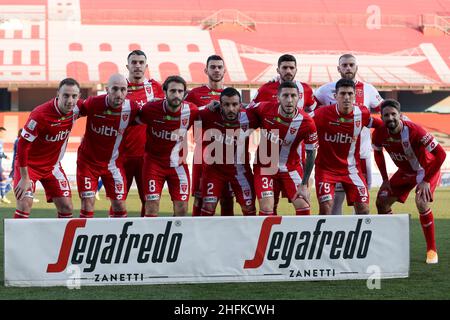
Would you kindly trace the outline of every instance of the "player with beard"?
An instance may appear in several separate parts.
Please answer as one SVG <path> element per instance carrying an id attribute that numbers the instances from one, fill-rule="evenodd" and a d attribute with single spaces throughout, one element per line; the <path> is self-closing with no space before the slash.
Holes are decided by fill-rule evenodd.
<path id="1" fill-rule="evenodd" d="M 279 57 L 277 65 L 277 70 L 278 76 L 273 80 L 268 82 L 259 88 L 256 94 L 248 106 L 251 107 L 259 102 L 273 102 L 276 106 L 278 102 L 277 98 L 278 94 L 278 89 L 281 83 L 287 81 L 292 81 L 296 84 L 299 91 L 299 97 L 297 105 L 298 107 L 308 113 L 314 110 L 317 104 L 314 98 L 312 88 L 307 84 L 298 80 L 294 80 L 297 74 L 297 60 L 293 55 L 285 54 Z M 304 145 L 302 142 L 298 147 L 298 151 L 301 165 L 305 166 L 305 154 Z M 275 205 L 274 210 L 276 214 L 279 195 L 275 193 Z"/>
<path id="2" fill-rule="evenodd" d="M 286 81 L 280 84 L 278 91 L 278 103 L 266 102 L 258 103 L 252 108 L 247 109 L 247 113 L 254 113 L 259 119 L 261 131 L 261 141 L 256 152 L 254 171 L 254 184 L 260 207 L 260 215 L 274 215 L 274 194 L 281 190 L 286 194 L 293 204 L 297 215 L 310 215 L 310 199 L 308 187 L 308 181 L 314 165 L 315 151 L 317 144 L 317 133 L 315 124 L 312 118 L 301 109 L 297 107 L 298 98 L 298 89 L 295 83 L 290 81 Z M 304 140 L 307 157 L 306 155 L 305 171 L 300 164 L 297 148 Z"/>
<path id="3" fill-rule="evenodd" d="M 28 218 L 32 207 L 36 183 L 40 181 L 44 188 L 48 202 L 53 202 L 57 209 L 59 218 L 71 218 L 73 209 L 70 186 L 69 182 L 61 165 L 61 161 L 65 152 L 70 132 L 76 119 L 73 111 L 79 103 L 80 87 L 77 81 L 71 78 L 66 78 L 60 82 L 57 93 L 57 97 L 33 109 L 22 131 L 18 140 L 16 157 L 14 163 L 14 190 L 17 202 L 14 218 Z"/>
<path id="4" fill-rule="evenodd" d="M 375 130 L 372 137 L 375 154 L 375 160 L 382 176 L 383 183 L 379 190 L 376 203 L 379 214 L 392 214 L 392 205 L 396 202 L 405 203 L 411 189 L 415 188 L 415 201 L 419 214 L 420 221 L 426 241 L 427 252 L 426 257 L 426 264 L 433 264 L 438 263 L 438 258 L 435 240 L 435 234 L 434 219 L 430 204 L 433 200 L 433 194 L 438 184 L 440 175 L 440 169 L 446 157 L 445 150 L 430 133 L 426 132 L 422 127 L 410 121 L 401 119 L 401 107 L 399 101 L 388 99 L 381 103 L 381 114 L 384 125 Z M 398 167 L 398 171 L 389 179 L 387 174 L 383 148 L 388 152 L 394 164 Z"/>
<path id="5" fill-rule="evenodd" d="M 199 106 L 204 106 L 208 104 L 212 101 L 219 101 L 220 95 L 224 88 L 223 80 L 226 71 L 223 59 L 217 55 L 212 55 L 207 58 L 206 67 L 204 71 L 208 78 L 208 84 L 203 86 L 197 87 L 190 90 L 185 100 L 193 103 Z M 196 163 L 194 156 L 192 178 L 192 194 L 195 198 L 194 202 L 192 216 L 201 216 L 202 198 L 201 191 L 202 163 Z M 222 216 L 234 216 L 234 211 L 233 194 L 230 188 L 224 188 L 220 200 Z M 195 144 L 194 154 L 201 153 L 203 148 L 201 142 Z"/>
<path id="6" fill-rule="evenodd" d="M 178 76 L 169 76 L 162 85 L 165 93 L 165 100 L 150 102 L 144 105 L 137 120 L 138 123 L 143 123 L 147 125 L 147 142 L 145 146 L 144 168 L 143 175 L 145 199 L 145 217 L 154 217 L 158 216 L 161 193 L 165 182 L 167 182 L 173 205 L 174 216 L 183 216 L 187 215 L 190 186 L 189 170 L 186 162 L 187 152 L 187 132 L 197 117 L 198 109 L 194 104 L 184 101 L 186 90 L 186 83 L 184 79 Z"/>
<path id="7" fill-rule="evenodd" d="M 125 172 L 127 184 L 127 193 L 130 189 L 134 178 L 135 179 L 141 203 L 141 216 L 145 215 L 145 201 L 142 178 L 143 162 L 145 150 L 146 136 L 146 125 L 134 125 L 128 127 L 124 135 L 121 148 L 121 152 L 123 156 L 123 165 Z M 129 72 L 127 80 L 128 82 L 128 90 L 127 99 L 134 101 L 141 107 L 146 103 L 150 101 L 162 100 L 165 96 L 160 83 L 153 79 L 147 79 L 144 74 L 148 67 L 147 58 L 144 52 L 140 50 L 134 50 L 127 56 L 127 68 Z"/>
<path id="8" fill-rule="evenodd" d="M 356 62 L 356 58 L 350 54 L 344 54 L 339 59 L 338 65 L 337 69 L 342 79 L 347 79 L 352 80 L 355 84 L 355 104 L 361 107 L 369 108 L 369 111 L 379 111 L 379 105 L 383 100 L 374 86 L 370 84 L 356 80 L 356 75 L 358 70 L 358 66 Z M 372 153 L 370 131 L 368 128 L 363 128 L 361 134 L 360 158 L 362 163 L 363 176 L 366 180 L 368 188 L 370 189 L 372 180 L 372 166 L 371 159 Z M 336 103 L 335 94 L 335 88 L 336 82 L 331 82 L 321 86 L 315 91 L 314 95 L 319 105 L 330 105 Z M 337 183 L 335 195 L 333 204 L 332 213 L 336 215 L 341 215 L 343 203 L 345 199 L 345 193 L 341 185 Z"/>
<path id="9" fill-rule="evenodd" d="M 240 94 L 236 89 L 229 87 L 222 91 L 220 98 L 220 106 L 218 111 L 213 111 L 207 108 L 200 109 L 199 116 L 202 122 L 203 132 L 202 137 L 205 145 L 203 153 L 203 163 L 202 196 L 203 200 L 202 211 L 202 216 L 213 216 L 219 199 L 222 194 L 223 189 L 230 185 L 242 210 L 244 215 L 255 215 L 256 213 L 252 171 L 249 162 L 249 154 L 248 150 L 250 129 L 258 127 L 258 120 L 252 116 L 242 107 Z"/>

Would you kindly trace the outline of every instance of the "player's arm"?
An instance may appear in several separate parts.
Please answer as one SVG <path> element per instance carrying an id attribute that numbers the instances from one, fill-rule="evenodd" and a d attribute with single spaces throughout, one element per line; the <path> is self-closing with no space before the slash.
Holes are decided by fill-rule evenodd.
<path id="1" fill-rule="evenodd" d="M 381 110 L 380 106 L 383 101 L 383 99 L 378 91 L 373 85 L 369 84 L 364 84 L 367 85 L 370 91 L 369 98 L 367 105 L 372 113 L 379 113 Z"/>
<path id="2" fill-rule="evenodd" d="M 432 199 L 432 195 L 430 187 L 430 182 L 433 176 L 435 176 L 439 171 L 446 158 L 446 153 L 442 146 L 438 143 L 436 139 L 427 133 L 423 137 L 431 137 L 428 139 L 421 139 L 421 142 L 424 144 L 427 151 L 434 155 L 434 159 L 431 164 L 425 167 L 425 175 L 421 183 L 418 184 L 416 188 L 416 192 L 420 198 L 429 203 Z"/>
<path id="3" fill-rule="evenodd" d="M 390 185 L 389 178 L 387 172 L 385 159 L 382 145 L 378 141 L 377 132 L 376 130 L 373 134 L 372 138 L 373 142 L 372 146 L 374 151 L 374 158 L 381 175 L 383 181 L 381 187 L 379 188 L 391 190 Z"/>
<path id="4" fill-rule="evenodd" d="M 308 137 L 305 141 L 306 158 L 305 163 L 302 181 L 293 199 L 301 197 L 310 205 L 310 195 L 308 187 L 308 183 L 314 166 L 316 154 L 316 150 L 318 145 L 318 137 L 315 123 L 312 119 L 308 122 L 310 127 L 309 130 Z"/>
<path id="5" fill-rule="evenodd" d="M 17 158 L 20 165 L 19 170 L 21 178 L 15 187 L 14 190 L 17 200 L 22 200 L 24 197 L 27 189 L 31 188 L 31 181 L 29 176 L 27 163 L 28 159 L 29 150 L 34 140 L 36 139 L 37 135 L 36 136 L 29 132 L 24 128 L 18 142 L 17 149 Z M 33 123 L 34 119 L 28 122 L 28 126 Z M 33 131 L 36 131 L 36 128 L 33 128 Z"/>

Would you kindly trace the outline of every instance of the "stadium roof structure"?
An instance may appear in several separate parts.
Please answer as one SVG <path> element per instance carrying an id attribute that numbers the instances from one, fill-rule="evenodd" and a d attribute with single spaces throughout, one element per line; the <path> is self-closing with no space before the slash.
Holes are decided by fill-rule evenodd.
<path id="1" fill-rule="evenodd" d="M 170 74 L 181 74 L 188 82 L 197 84 L 205 81 L 204 69 L 206 58 L 213 53 L 223 56 L 228 71 L 225 80 L 227 84 L 243 87 L 258 87 L 276 74 L 276 65 L 279 55 L 286 53 L 294 54 L 298 60 L 298 79 L 316 86 L 339 78 L 336 67 L 339 56 L 345 53 L 352 53 L 358 58 L 358 79 L 375 84 L 379 90 L 450 90 L 450 0 L 411 0 L 406 7 L 402 2 L 378 0 L 376 6 L 370 0 L 352 1 L 300 1 L 290 0 L 270 1 L 266 0 L 241 2 L 236 0 L 199 1 L 185 0 L 181 1 L 143 0 L 132 8 L 124 1 L 52 0 L 0 0 L 0 84 L 9 88 L 58 83 L 63 77 L 72 76 L 85 85 L 96 87 L 98 83 L 105 83 L 110 74 L 116 72 L 126 73 L 125 58 L 132 49 L 142 49 L 149 55 L 149 76 L 160 81 Z"/>

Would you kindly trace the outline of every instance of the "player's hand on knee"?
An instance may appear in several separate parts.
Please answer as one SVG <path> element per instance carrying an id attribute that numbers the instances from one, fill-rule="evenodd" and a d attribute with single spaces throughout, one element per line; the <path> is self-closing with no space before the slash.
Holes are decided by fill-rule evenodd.
<path id="1" fill-rule="evenodd" d="M 381 184 L 380 190 L 388 190 L 391 195 L 392 191 L 391 186 L 389 180 L 385 180 L 387 181 L 383 181 L 382 186 Z"/>
<path id="2" fill-rule="evenodd" d="M 310 204 L 310 193 L 308 188 L 307 185 L 300 184 L 300 185 L 297 190 L 297 191 L 294 196 L 293 199 L 290 200 L 293 201 L 299 198 L 304 200 L 309 206 Z"/>
<path id="3" fill-rule="evenodd" d="M 432 200 L 432 196 L 430 187 L 430 183 L 425 181 L 423 181 L 417 185 L 416 190 L 416 194 L 418 199 L 421 200 L 425 202 L 429 202 Z"/>
<path id="4" fill-rule="evenodd" d="M 17 200 L 22 200 L 24 197 L 27 189 L 31 188 L 31 183 L 30 179 L 22 178 L 21 178 L 19 182 L 14 189 L 14 191 Z"/>

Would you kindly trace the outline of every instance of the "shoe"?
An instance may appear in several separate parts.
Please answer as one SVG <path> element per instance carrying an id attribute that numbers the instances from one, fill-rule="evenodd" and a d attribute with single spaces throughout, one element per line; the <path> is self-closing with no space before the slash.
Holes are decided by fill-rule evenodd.
<path id="1" fill-rule="evenodd" d="M 98 192 L 95 194 L 95 196 L 96 200 L 100 200 L 100 196 Z"/>
<path id="2" fill-rule="evenodd" d="M 438 262 L 438 257 L 437 252 L 433 250 L 429 250 L 428 252 L 427 250 L 427 254 L 426 263 L 429 264 L 437 264 Z"/>
<path id="3" fill-rule="evenodd" d="M 11 202 L 10 200 L 5 197 L 2 197 L 0 201 L 3 203 L 8 204 L 12 203 Z"/>
<path id="4" fill-rule="evenodd" d="M 33 198 L 33 203 L 38 203 L 41 201 L 39 199 L 35 198 Z"/>

